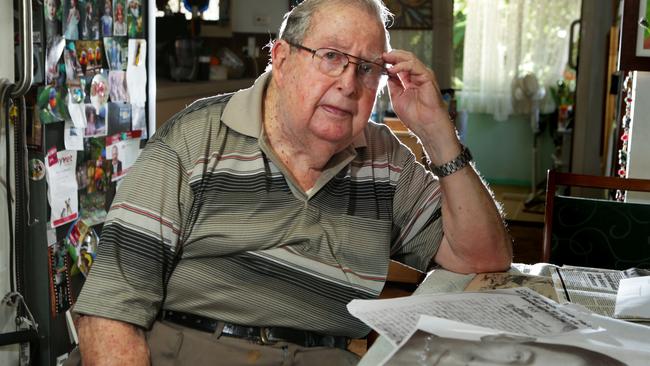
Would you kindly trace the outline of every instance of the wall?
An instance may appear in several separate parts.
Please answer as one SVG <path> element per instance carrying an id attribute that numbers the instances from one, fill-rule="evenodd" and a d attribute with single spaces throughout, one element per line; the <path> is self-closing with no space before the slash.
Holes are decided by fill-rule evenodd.
<path id="1" fill-rule="evenodd" d="M 231 23 L 233 32 L 250 33 L 276 33 L 282 21 L 283 16 L 289 9 L 289 0 L 236 0 L 231 2 Z"/>
<path id="2" fill-rule="evenodd" d="M 489 114 L 469 114 L 465 135 L 465 142 L 472 152 L 478 170 L 485 179 L 492 184 L 531 186 L 532 168 L 532 155 L 533 137 L 528 115 L 514 115 L 505 121 L 495 121 Z M 552 166 L 551 154 L 554 148 L 553 143 L 547 128 L 538 137 L 538 166 L 536 180 L 538 184 L 544 181 L 546 174 L 546 170 Z"/>

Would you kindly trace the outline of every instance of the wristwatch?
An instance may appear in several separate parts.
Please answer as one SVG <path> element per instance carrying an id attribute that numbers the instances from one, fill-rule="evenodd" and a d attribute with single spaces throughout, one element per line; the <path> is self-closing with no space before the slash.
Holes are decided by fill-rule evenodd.
<path id="1" fill-rule="evenodd" d="M 430 165 L 431 170 L 438 178 L 442 178 L 452 174 L 468 165 L 472 159 L 471 151 L 465 146 L 463 146 L 461 153 L 454 159 L 446 163 L 439 166 Z"/>

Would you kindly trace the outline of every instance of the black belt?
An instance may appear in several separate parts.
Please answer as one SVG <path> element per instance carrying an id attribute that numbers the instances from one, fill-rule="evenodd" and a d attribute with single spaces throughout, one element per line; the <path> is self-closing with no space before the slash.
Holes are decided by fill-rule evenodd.
<path id="1" fill-rule="evenodd" d="M 277 342 L 287 342 L 296 344 L 305 347 L 329 347 L 347 349 L 349 338 L 342 336 L 325 335 L 308 331 L 282 327 L 261 327 L 241 325 L 226 322 L 191 314 L 175 311 L 163 310 L 162 315 L 162 320 L 168 321 L 180 325 L 202 331 L 214 333 L 220 324 L 224 325 L 220 335 L 222 335 L 250 340 L 263 345 L 274 344 Z"/>

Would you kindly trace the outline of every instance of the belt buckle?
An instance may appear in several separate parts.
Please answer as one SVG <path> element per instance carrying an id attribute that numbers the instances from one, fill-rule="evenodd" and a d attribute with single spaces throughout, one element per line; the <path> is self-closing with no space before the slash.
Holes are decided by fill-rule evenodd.
<path id="1" fill-rule="evenodd" d="M 266 327 L 261 327 L 259 328 L 260 332 L 260 344 L 265 345 L 271 345 L 276 343 L 276 341 L 273 341 L 269 340 L 269 329 Z"/>

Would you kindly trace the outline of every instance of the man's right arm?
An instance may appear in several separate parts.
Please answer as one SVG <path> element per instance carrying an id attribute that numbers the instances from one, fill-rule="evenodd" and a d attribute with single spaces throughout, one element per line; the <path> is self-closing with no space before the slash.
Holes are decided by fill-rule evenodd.
<path id="1" fill-rule="evenodd" d="M 83 366 L 108 365 L 150 365 L 150 355 L 144 332 L 140 327 L 125 322 L 94 316 L 83 316 L 78 320 L 77 327 L 79 338 L 79 345 Z"/>

